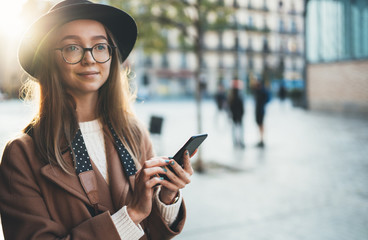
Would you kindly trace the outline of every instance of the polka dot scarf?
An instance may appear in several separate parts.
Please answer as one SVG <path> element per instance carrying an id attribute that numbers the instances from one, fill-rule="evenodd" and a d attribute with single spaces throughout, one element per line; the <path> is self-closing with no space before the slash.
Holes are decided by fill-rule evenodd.
<path id="1" fill-rule="evenodd" d="M 92 166 L 89 155 L 88 154 L 82 134 L 80 129 L 78 129 L 78 131 L 75 137 L 72 142 L 72 146 L 75 157 L 76 162 L 75 166 L 77 174 L 77 175 L 83 172 L 92 170 Z"/>
<path id="2" fill-rule="evenodd" d="M 109 124 L 109 128 L 114 139 L 115 143 L 116 144 L 114 144 L 117 151 L 122 164 L 126 174 L 128 176 L 134 175 L 137 171 L 135 164 L 129 152 L 128 152 L 116 133 L 111 124 Z"/>
<path id="3" fill-rule="evenodd" d="M 77 175 L 83 172 L 93 170 L 92 166 L 82 134 L 79 128 L 72 142 L 72 148 L 74 152 L 76 162 L 75 166 Z M 125 173 L 128 177 L 135 174 L 137 171 L 135 164 L 130 154 L 127 150 L 110 124 L 109 123 L 109 128 L 113 136 L 115 144 L 114 144 L 117 151 L 123 167 Z"/>

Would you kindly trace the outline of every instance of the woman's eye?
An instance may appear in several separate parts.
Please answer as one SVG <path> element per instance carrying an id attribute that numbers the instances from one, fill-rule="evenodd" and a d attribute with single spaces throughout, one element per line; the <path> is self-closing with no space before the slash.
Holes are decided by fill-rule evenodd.
<path id="1" fill-rule="evenodd" d="M 100 44 L 96 46 L 95 49 L 99 51 L 103 51 L 107 49 L 107 46 L 104 44 Z"/>
<path id="2" fill-rule="evenodd" d="M 79 49 L 80 48 L 76 45 L 72 45 L 65 47 L 64 50 L 69 52 L 78 51 Z"/>

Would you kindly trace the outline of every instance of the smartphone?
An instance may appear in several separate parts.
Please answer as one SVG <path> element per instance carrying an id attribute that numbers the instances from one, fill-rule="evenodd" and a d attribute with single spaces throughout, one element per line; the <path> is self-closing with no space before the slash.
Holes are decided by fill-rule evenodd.
<path id="1" fill-rule="evenodd" d="M 191 156 L 194 152 L 201 144 L 206 138 L 207 138 L 208 134 L 198 134 L 200 135 L 195 135 L 190 137 L 186 143 L 180 149 L 174 156 L 173 159 L 179 164 L 183 167 L 183 156 L 185 151 L 188 150 L 189 152 L 189 156 Z"/>
<path id="2" fill-rule="evenodd" d="M 198 134 L 200 135 L 195 135 L 190 137 L 188 140 L 178 151 L 172 158 L 179 164 L 183 167 L 183 159 L 184 153 L 187 149 L 190 157 L 194 152 L 201 144 L 206 138 L 207 138 L 208 134 Z M 163 176 L 165 180 L 169 180 L 166 175 L 162 175 L 162 178 Z M 166 166 L 172 171 L 173 171 L 172 167 L 170 165 Z"/>

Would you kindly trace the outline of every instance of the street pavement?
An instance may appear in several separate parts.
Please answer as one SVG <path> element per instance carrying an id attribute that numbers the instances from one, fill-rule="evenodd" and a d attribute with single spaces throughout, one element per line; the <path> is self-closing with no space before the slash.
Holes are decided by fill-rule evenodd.
<path id="1" fill-rule="evenodd" d="M 254 117 L 254 109 L 252 99 L 247 99 L 244 122 L 245 149 L 237 149 L 233 147 L 231 133 L 231 123 L 224 113 L 217 113 L 214 102 L 210 100 L 204 101 L 201 107 L 202 115 L 202 133 L 208 133 L 208 139 L 201 145 L 199 153 L 206 169 L 203 173 L 195 172 L 191 183 L 183 190 L 187 211 L 187 220 L 183 231 L 176 239 L 195 240 L 232 239 L 270 240 L 368 240 L 368 119 L 364 117 L 316 113 L 292 107 L 289 102 L 272 101 L 267 108 L 265 123 L 265 148 L 256 148 L 259 136 Z M 164 117 L 162 134 L 152 136 L 157 155 L 173 155 L 192 134 L 198 134 L 196 108 L 194 101 L 184 100 L 170 101 L 148 101 L 135 104 L 136 113 L 147 126 L 152 115 Z M 0 150 L 2 150 L 7 140 L 29 120 L 31 109 L 17 101 L 0 102 Z M 192 159 L 195 164 L 198 160 L 198 154 Z"/>

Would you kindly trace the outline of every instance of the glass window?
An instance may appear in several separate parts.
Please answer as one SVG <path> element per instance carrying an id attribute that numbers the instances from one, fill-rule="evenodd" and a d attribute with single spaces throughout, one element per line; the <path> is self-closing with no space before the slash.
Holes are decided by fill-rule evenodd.
<path id="1" fill-rule="evenodd" d="M 333 1 L 327 0 L 310 0 L 307 7 L 307 24 L 306 35 L 307 47 L 307 57 L 310 62 L 326 62 L 368 58 L 368 1 L 364 0 L 337 0 Z"/>

